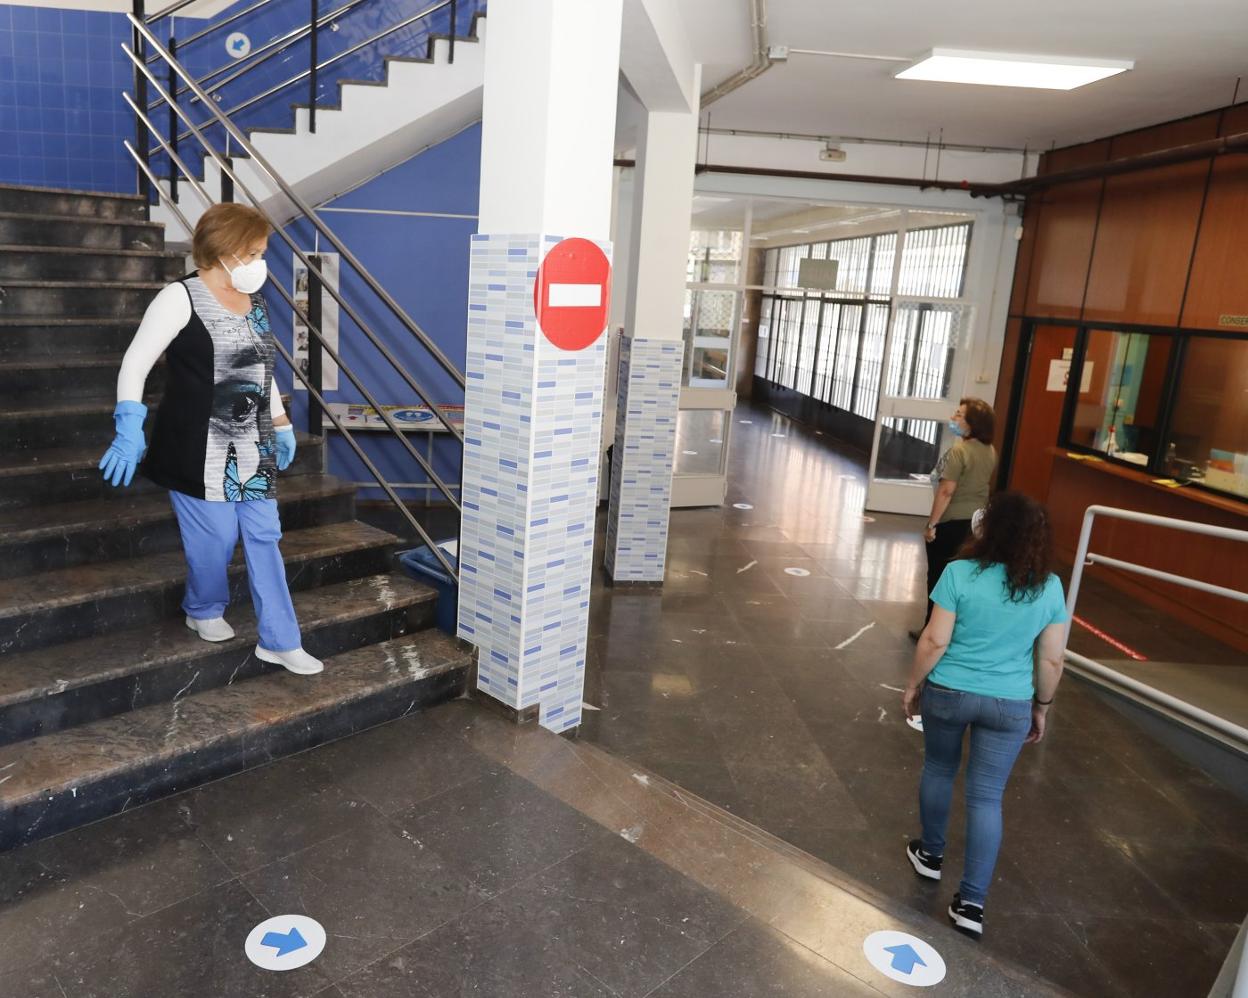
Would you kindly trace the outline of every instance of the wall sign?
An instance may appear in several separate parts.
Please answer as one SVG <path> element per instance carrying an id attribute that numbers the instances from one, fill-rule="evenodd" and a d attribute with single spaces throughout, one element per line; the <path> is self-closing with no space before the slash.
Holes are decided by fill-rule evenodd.
<path id="1" fill-rule="evenodd" d="M 323 286 L 321 296 L 321 332 L 327 343 L 337 352 L 339 344 L 338 334 L 339 308 L 337 300 Z M 293 357 L 300 370 L 306 375 L 309 369 L 309 329 L 296 311 L 293 316 Z M 293 297 L 297 307 L 306 312 L 309 298 L 309 270 L 293 253 Z M 326 287 L 339 288 L 339 253 L 319 253 L 320 262 L 319 267 Z M 338 368 L 327 353 L 322 351 L 322 389 L 327 391 L 338 390 Z M 295 391 L 307 391 L 303 382 L 296 378 L 293 386 Z"/>
<path id="2" fill-rule="evenodd" d="M 611 264 L 603 250 L 589 239 L 569 238 L 559 243 L 549 251 L 539 267 L 534 287 L 534 309 L 539 327 L 549 342 L 563 350 L 578 351 L 595 343 L 605 329 L 610 296 Z"/>
<path id="3" fill-rule="evenodd" d="M 242 59 L 249 55 L 251 51 L 251 43 L 249 37 L 245 34 L 241 32 L 233 32 L 226 39 L 225 46 L 228 54 L 235 59 Z"/>
<path id="4" fill-rule="evenodd" d="M 1064 392 L 1068 384 L 1070 370 L 1073 362 L 1069 359 L 1055 359 L 1050 361 L 1046 390 L 1056 392 Z M 1080 393 L 1090 392 L 1092 375 L 1095 364 L 1091 361 L 1085 361 L 1082 368 L 1081 376 Z"/>
<path id="5" fill-rule="evenodd" d="M 1243 327 L 1248 327 L 1248 315 L 1240 315 L 1224 314 L 1219 316 L 1218 326 Z"/>

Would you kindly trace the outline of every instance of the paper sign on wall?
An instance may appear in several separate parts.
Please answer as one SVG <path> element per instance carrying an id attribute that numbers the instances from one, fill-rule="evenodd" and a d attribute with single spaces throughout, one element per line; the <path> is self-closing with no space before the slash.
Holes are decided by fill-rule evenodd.
<path id="1" fill-rule="evenodd" d="M 1050 361 L 1046 390 L 1056 392 L 1065 392 L 1068 382 L 1072 361 L 1068 359 L 1056 359 Z M 1081 376 L 1080 394 L 1090 392 L 1094 362 L 1084 361 Z"/>
<path id="2" fill-rule="evenodd" d="M 337 352 L 338 344 L 339 305 L 329 292 L 322 288 L 321 319 L 320 328 L 326 342 Z M 308 374 L 309 352 L 309 329 L 296 312 L 294 316 L 293 355 L 296 363 L 304 374 Z M 294 260 L 293 298 L 298 308 L 306 311 L 309 298 L 309 270 L 296 256 Z M 337 289 L 339 285 L 339 255 L 335 253 L 319 253 L 319 268 L 327 286 Z M 327 353 L 322 352 L 322 389 L 327 390 L 338 390 L 338 369 Z M 295 378 L 294 390 L 306 390 L 302 382 Z"/>

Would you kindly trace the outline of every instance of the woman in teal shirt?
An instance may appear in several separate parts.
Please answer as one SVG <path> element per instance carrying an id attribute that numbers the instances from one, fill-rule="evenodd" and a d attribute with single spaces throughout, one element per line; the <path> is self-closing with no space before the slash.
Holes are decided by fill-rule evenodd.
<path id="1" fill-rule="evenodd" d="M 906 852 L 918 875 L 939 881 L 954 780 L 959 768 L 965 729 L 970 728 L 970 748 L 966 779 L 967 837 L 963 878 L 948 911 L 956 927 L 977 936 L 983 933 L 983 908 L 1002 838 L 1001 798 L 1012 767 L 1024 743 L 1040 741 L 1062 671 L 1067 615 L 1060 580 L 1051 572 L 1052 536 L 1045 508 L 1022 494 L 1005 492 L 990 498 L 978 529 L 954 561 L 948 564 L 931 594 L 935 609 L 918 642 L 911 678 L 902 696 L 907 718 L 921 711 L 926 756 L 920 787 L 921 838 L 911 841 Z"/>

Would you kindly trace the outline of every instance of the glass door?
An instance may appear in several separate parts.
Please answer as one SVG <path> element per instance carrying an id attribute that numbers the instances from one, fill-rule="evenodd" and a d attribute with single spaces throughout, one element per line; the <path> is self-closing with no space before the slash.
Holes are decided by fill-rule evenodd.
<path id="1" fill-rule="evenodd" d="M 926 516 L 931 510 L 933 484 L 930 476 L 940 456 L 954 441 L 946 426 L 962 395 L 975 307 L 962 297 L 971 224 L 907 231 L 905 214 L 898 237 L 900 250 L 894 258 L 893 291 L 886 330 L 879 351 L 879 384 L 866 506 L 868 510 Z"/>

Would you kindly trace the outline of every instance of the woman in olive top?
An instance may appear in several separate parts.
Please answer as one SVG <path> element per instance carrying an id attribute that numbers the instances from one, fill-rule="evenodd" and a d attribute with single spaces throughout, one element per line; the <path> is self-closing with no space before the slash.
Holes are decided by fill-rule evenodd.
<path id="1" fill-rule="evenodd" d="M 931 477 L 935 491 L 931 511 L 925 526 L 928 596 L 925 623 L 930 620 L 933 606 L 930 595 L 946 566 L 969 536 L 973 514 L 987 504 L 991 481 L 996 465 L 996 453 L 993 445 L 995 418 L 992 408 L 985 401 L 975 398 L 963 398 L 946 428 L 959 439 L 940 457 Z M 918 641 L 920 630 L 909 631 L 911 639 Z"/>
<path id="2" fill-rule="evenodd" d="M 959 771 L 966 731 L 970 732 L 965 791 L 966 807 L 965 860 L 959 891 L 953 897 L 948 913 L 957 928 L 979 937 L 983 930 L 984 905 L 1002 838 L 1001 800 L 1010 773 L 1023 744 L 1041 740 L 1062 671 L 1067 615 L 1060 579 L 1051 572 L 1052 538 L 1045 508 L 1024 495 L 1008 492 L 993 495 L 971 541 L 946 568 L 932 594 L 936 607 L 916 649 L 911 675 L 902 698 L 907 718 L 922 710 L 925 761 L 918 794 L 922 836 L 910 842 L 906 854 L 918 875 L 940 881 L 954 780 Z"/>

